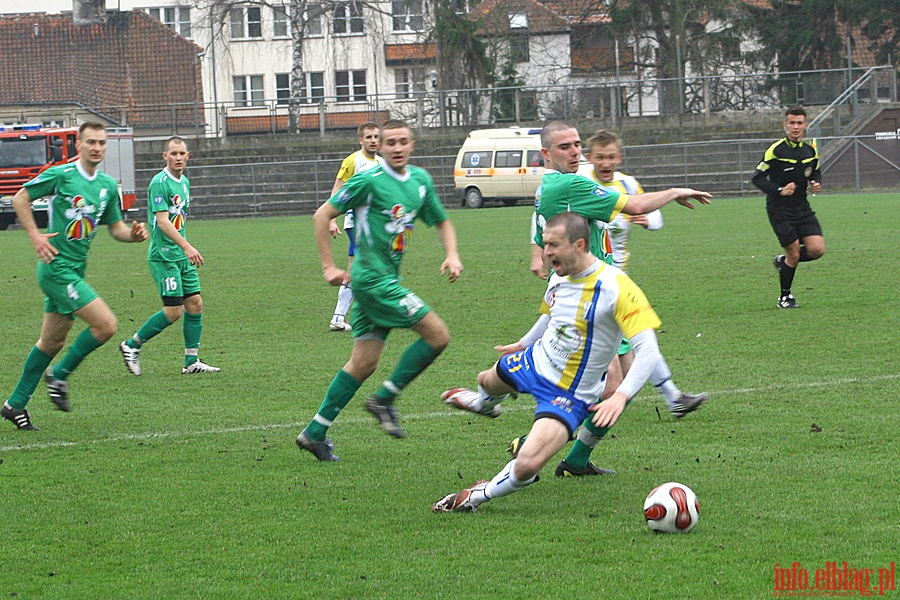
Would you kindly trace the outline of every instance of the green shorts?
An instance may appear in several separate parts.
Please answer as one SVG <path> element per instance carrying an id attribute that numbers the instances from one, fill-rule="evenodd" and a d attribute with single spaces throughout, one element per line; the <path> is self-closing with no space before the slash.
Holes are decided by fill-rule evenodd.
<path id="1" fill-rule="evenodd" d="M 44 306 L 44 312 L 67 315 L 74 318 L 73 313 L 96 299 L 99 295 L 84 279 L 84 266 L 76 267 L 57 259 L 49 263 L 39 262 L 37 268 L 37 281 L 45 295 Z"/>
<path id="2" fill-rule="evenodd" d="M 199 278 L 196 268 L 186 258 L 176 261 L 149 261 L 151 275 L 156 283 L 161 297 L 183 297 L 201 292 Z"/>
<path id="3" fill-rule="evenodd" d="M 617 353 L 620 356 L 624 355 L 631 351 L 633 348 L 630 342 L 627 338 L 623 338 L 618 348 Z"/>
<path id="4" fill-rule="evenodd" d="M 395 279 L 372 285 L 357 285 L 354 281 L 354 307 L 352 320 L 353 334 L 357 338 L 377 330 L 381 339 L 386 339 L 388 330 L 398 328 L 413 328 L 431 309 L 417 295 L 402 286 Z"/>

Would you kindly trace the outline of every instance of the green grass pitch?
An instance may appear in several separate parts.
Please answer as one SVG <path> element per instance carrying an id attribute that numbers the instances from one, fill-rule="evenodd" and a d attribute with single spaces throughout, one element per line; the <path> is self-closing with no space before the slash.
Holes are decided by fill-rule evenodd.
<path id="1" fill-rule="evenodd" d="M 438 396 L 447 387 L 473 385 L 476 373 L 496 360 L 493 345 L 515 341 L 532 325 L 544 284 L 528 272 L 528 207 L 452 211 L 465 272 L 453 286 L 438 274 L 442 253 L 434 231 L 417 225 L 404 266 L 405 281 L 447 322 L 454 338 L 445 354 L 401 396 L 399 406 L 409 437 L 399 441 L 381 433 L 361 402 L 387 375 L 413 335 L 403 330 L 392 333 L 378 369 L 330 430 L 342 462 L 323 464 L 297 449 L 293 439 L 315 412 L 333 375 L 349 358 L 351 337 L 327 331 L 337 291 L 322 280 L 309 217 L 191 222 L 188 235 L 207 260 L 201 271 L 205 307 L 202 358 L 223 372 L 182 378 L 181 325 L 174 326 L 144 347 L 141 378 L 127 374 L 116 346 L 160 307 L 146 264 L 146 247 L 118 244 L 101 230 L 94 244 L 87 277 L 121 320 L 117 338 L 90 356 L 71 379 L 72 413 L 53 412 L 42 383 L 28 409 L 41 432 L 20 432 L 0 422 L 1 597 L 36 598 L 660 598 L 757 598 L 773 596 L 775 567 L 801 563 L 811 576 L 829 562 L 873 569 L 886 568 L 900 556 L 898 360 L 900 221 L 896 194 L 820 195 L 813 199 L 829 245 L 824 259 L 800 266 L 793 289 L 801 310 L 777 310 L 778 283 L 770 260 L 779 248 L 766 219 L 763 198 L 721 199 L 692 211 L 666 206 L 664 230 L 633 234 L 631 273 L 663 318 L 660 345 L 682 390 L 712 393 L 702 410 L 676 422 L 647 385 L 595 453 L 595 463 L 619 471 L 612 479 L 556 480 L 549 464 L 541 481 L 518 494 L 489 503 L 472 514 L 434 515 L 429 506 L 440 497 L 496 473 L 507 461 L 506 443 L 529 429 L 534 402 L 527 395 L 509 403 L 500 419 L 486 419 L 445 407 Z M 0 232 L 0 392 L 6 399 L 39 332 L 41 296 L 34 281 L 34 253 L 23 231 Z M 652 486 L 672 480 L 691 486 L 700 498 L 701 522 L 690 535 L 654 535 L 643 522 L 641 504 Z M 334 247 L 340 263 L 346 247 L 343 237 Z"/>

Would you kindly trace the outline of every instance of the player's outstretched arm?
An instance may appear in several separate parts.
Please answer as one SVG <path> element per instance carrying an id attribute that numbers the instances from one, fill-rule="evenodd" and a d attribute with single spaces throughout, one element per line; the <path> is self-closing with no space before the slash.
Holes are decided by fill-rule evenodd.
<path id="1" fill-rule="evenodd" d="M 444 249 L 446 258 L 442 263 L 439 271 L 442 277 L 446 270 L 449 274 L 449 279 L 450 283 L 455 282 L 458 278 L 463 270 L 463 266 L 460 259 L 457 248 L 457 240 L 455 229 L 449 219 L 447 219 L 435 225 L 439 239 Z"/>
<path id="2" fill-rule="evenodd" d="M 629 196 L 628 200 L 621 211 L 627 214 L 642 214 L 651 212 L 673 201 L 678 203 L 685 207 L 693 209 L 692 200 L 708 205 L 713 194 L 688 188 L 671 188 L 658 192 L 653 192 Z"/>

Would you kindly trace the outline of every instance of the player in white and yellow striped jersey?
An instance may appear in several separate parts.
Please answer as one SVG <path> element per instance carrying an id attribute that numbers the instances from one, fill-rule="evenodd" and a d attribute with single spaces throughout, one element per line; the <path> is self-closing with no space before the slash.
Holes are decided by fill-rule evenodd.
<path id="1" fill-rule="evenodd" d="M 518 453 L 491 481 L 478 483 L 460 492 L 446 496 L 433 505 L 434 512 L 470 512 L 490 499 L 511 494 L 534 482 L 540 470 L 574 435 L 576 429 L 591 412 L 594 427 L 607 431 L 617 420 L 634 394 L 642 387 L 660 357 L 655 332 L 661 323 L 642 291 L 624 272 L 603 262 L 590 252 L 590 229 L 587 219 L 575 213 L 563 212 L 551 218 L 543 229 L 544 260 L 554 270 L 544 296 L 539 324 L 515 344 L 496 347 L 504 356 L 491 368 L 478 374 L 478 392 L 456 387 L 443 393 L 442 399 L 460 408 L 484 414 L 506 396 L 513 393 L 531 393 L 537 402 L 534 424 Z M 635 359 L 628 374 L 608 399 L 598 402 L 604 387 L 608 368 L 624 335 L 630 336 L 635 350 Z"/>

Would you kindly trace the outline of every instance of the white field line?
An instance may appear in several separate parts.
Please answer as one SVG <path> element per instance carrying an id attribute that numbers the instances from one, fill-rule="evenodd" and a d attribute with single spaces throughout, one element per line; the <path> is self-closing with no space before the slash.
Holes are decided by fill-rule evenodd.
<path id="1" fill-rule="evenodd" d="M 193 437 L 272 430 L 295 429 L 299 432 L 307 422 L 288 423 L 253 425 L 238 427 L 184 431 L 167 431 L 116 435 L 99 439 L 73 442 L 62 441 L 4 446 L 0 446 L 0 452 L 47 449 L 52 448 L 85 446 L 94 444 L 174 438 Z M 829 379 L 817 382 L 774 384 L 767 386 L 753 387 L 724 390 L 714 390 L 709 392 L 713 400 L 718 396 L 767 392 L 782 390 L 842 386 L 900 379 L 900 373 L 866 377 L 850 377 Z M 404 420 L 418 420 L 441 419 L 448 417 L 473 417 L 470 413 L 457 410 L 403 414 Z M 530 400 L 526 403 L 521 403 L 504 405 L 504 412 L 516 412 L 533 411 L 533 405 Z M 356 417 L 342 416 L 340 422 L 344 424 L 370 423 L 373 418 L 360 416 Z M 33 435 L 21 431 L 20 435 Z"/>

